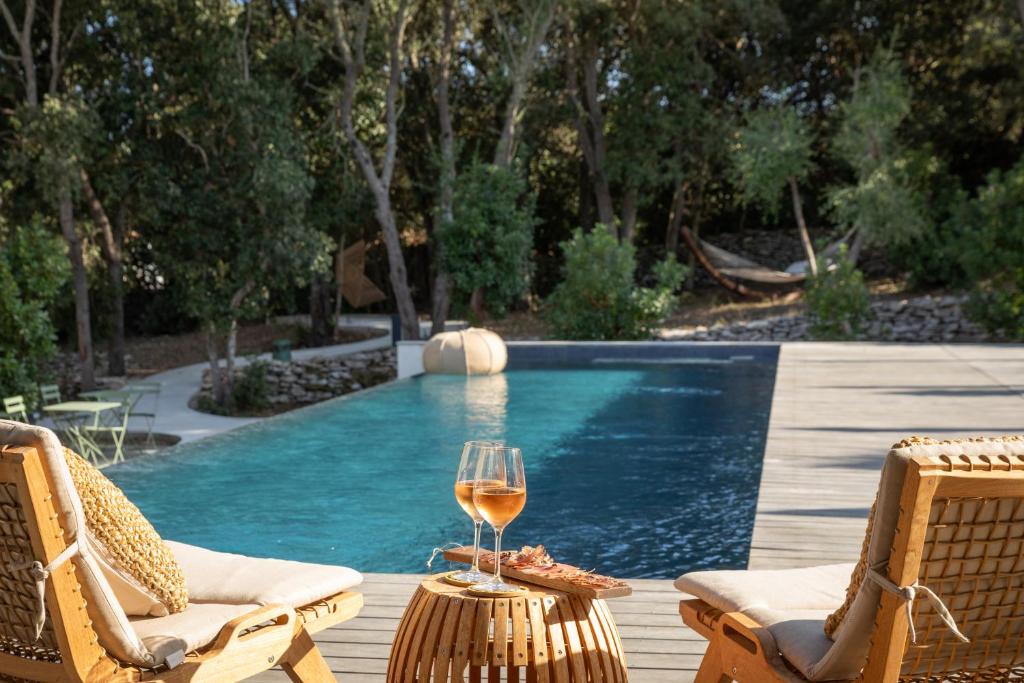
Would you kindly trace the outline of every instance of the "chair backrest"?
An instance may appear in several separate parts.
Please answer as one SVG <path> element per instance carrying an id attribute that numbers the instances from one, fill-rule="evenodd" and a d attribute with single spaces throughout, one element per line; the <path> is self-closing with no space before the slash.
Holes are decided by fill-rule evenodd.
<path id="1" fill-rule="evenodd" d="M 1024 437 L 940 443 L 921 440 L 909 444 L 911 452 L 900 498 L 898 518 L 886 575 L 896 587 L 919 586 L 928 588 L 938 596 L 969 643 L 960 642 L 940 616 L 940 610 L 921 595 L 912 603 L 912 619 L 917 641 L 911 644 L 905 598 L 887 590 L 882 592 L 866 667 L 861 677 L 865 681 L 945 681 L 1006 680 L 1006 676 L 1024 674 Z"/>
<path id="2" fill-rule="evenodd" d="M 30 569 L 12 569 L 33 559 L 47 566 L 67 548 L 39 453 L 36 448 L 0 446 L 0 606 L 0 674 L 40 680 L 75 679 L 74 670 L 88 671 L 89 663 L 105 657 L 105 653 L 96 643 L 96 635 L 87 614 L 79 608 L 82 602 L 81 588 L 71 561 L 65 563 L 50 574 L 46 584 L 46 618 L 37 639 L 36 622 L 40 607 L 36 578 Z"/>
<path id="3" fill-rule="evenodd" d="M 149 668 L 162 663 L 139 639 L 98 565 L 86 534 L 84 513 L 60 445 L 52 430 L 0 419 L 0 609 L 0 676 L 37 680 L 109 680 L 118 667 L 113 658 Z M 40 612 L 38 569 L 48 566 L 77 541 L 78 552 L 55 566 L 45 579 L 45 617 L 38 641 L 35 636 L 36 620 Z M 38 561 L 36 569 L 18 568 Z"/>
<path id="4" fill-rule="evenodd" d="M 27 412 L 27 408 L 23 396 L 17 395 L 18 396 L 7 397 L 3 399 L 4 412 L 13 419 L 17 419 L 22 422 L 29 423 Z"/>
<path id="5" fill-rule="evenodd" d="M 55 384 L 44 384 L 39 387 L 43 405 L 49 405 L 54 403 L 58 403 L 62 400 L 59 386 Z"/>

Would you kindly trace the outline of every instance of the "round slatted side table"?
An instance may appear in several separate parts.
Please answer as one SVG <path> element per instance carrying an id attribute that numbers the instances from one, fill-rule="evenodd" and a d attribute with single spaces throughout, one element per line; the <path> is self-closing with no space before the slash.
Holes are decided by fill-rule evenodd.
<path id="1" fill-rule="evenodd" d="M 423 580 L 406 609 L 398 628 L 389 659 L 387 674 L 387 683 L 444 683 L 448 681 L 478 683 L 485 678 L 490 683 L 498 683 L 505 668 L 508 683 L 519 683 L 525 675 L 525 683 L 627 683 L 627 669 L 617 628 L 604 601 L 524 584 L 529 590 L 519 598 L 475 597 L 462 588 L 445 583 L 438 575 Z"/>

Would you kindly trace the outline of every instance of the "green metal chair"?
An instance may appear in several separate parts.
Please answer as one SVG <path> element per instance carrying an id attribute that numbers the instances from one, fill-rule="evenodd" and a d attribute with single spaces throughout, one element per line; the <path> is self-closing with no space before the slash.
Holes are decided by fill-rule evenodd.
<path id="1" fill-rule="evenodd" d="M 161 382 L 131 382 L 124 389 L 138 392 L 138 399 L 132 408 L 131 418 L 142 418 L 146 423 L 146 432 L 145 449 L 154 449 L 156 445 L 153 433 L 158 409 L 160 394 L 162 386 Z M 140 404 L 143 406 L 144 410 L 139 410 Z"/>
<path id="2" fill-rule="evenodd" d="M 62 402 L 62 400 L 59 385 L 55 384 L 44 384 L 39 387 L 43 405 L 49 405 Z"/>
<path id="3" fill-rule="evenodd" d="M 17 395 L 18 396 L 7 397 L 3 399 L 4 412 L 12 419 L 27 424 L 31 424 L 28 415 L 28 411 L 23 396 Z"/>

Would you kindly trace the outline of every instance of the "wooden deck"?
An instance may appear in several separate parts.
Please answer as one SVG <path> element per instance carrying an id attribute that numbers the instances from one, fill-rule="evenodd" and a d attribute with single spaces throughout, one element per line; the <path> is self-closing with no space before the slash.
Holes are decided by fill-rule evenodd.
<path id="1" fill-rule="evenodd" d="M 751 568 L 788 567 L 856 560 L 862 542 L 866 516 L 877 484 L 880 464 L 889 445 L 902 437 L 918 433 L 937 437 L 1024 432 L 1024 346 L 949 345 L 817 344 L 796 343 L 782 345 L 750 556 Z M 693 677 L 706 645 L 701 638 L 681 625 L 677 610 L 679 595 L 668 580 L 636 580 L 632 597 L 608 601 L 623 637 L 631 683 L 688 683 Z M 367 604 L 359 618 L 319 634 L 317 641 L 339 679 L 352 683 L 383 683 L 393 633 L 419 578 L 411 575 L 369 574 L 363 588 Z M 271 671 L 252 680 L 286 681 L 283 672 Z"/>

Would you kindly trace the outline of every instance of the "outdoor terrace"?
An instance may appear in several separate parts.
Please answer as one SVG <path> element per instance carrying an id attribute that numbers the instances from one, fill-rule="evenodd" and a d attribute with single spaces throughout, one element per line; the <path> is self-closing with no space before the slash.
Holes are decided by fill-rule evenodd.
<path id="1" fill-rule="evenodd" d="M 942 438 L 971 435 L 995 435 L 1024 431 L 1024 347 L 1017 345 L 914 345 L 790 343 L 781 347 L 749 564 L 753 568 L 782 568 L 856 560 L 859 553 L 866 520 L 887 446 L 905 436 L 919 434 Z M 621 632 L 632 683 L 692 681 L 706 643 L 681 623 L 678 613 L 679 594 L 668 580 L 636 580 L 633 596 L 608 602 Z M 322 633 L 316 639 L 338 679 L 353 683 L 382 683 L 391 642 L 405 606 L 420 578 L 414 575 L 368 574 L 363 587 L 366 606 L 358 618 Z M 282 671 L 268 671 L 254 681 L 287 681 Z"/>

